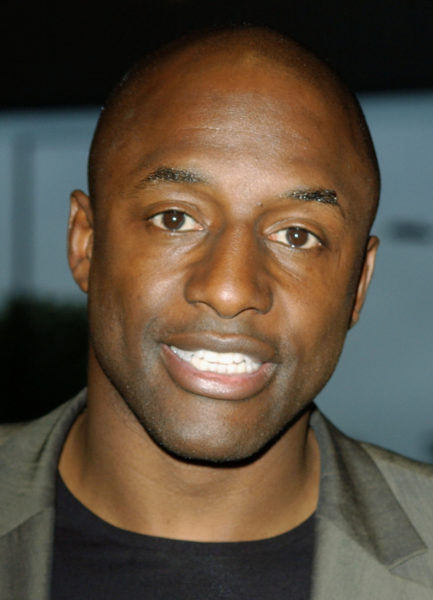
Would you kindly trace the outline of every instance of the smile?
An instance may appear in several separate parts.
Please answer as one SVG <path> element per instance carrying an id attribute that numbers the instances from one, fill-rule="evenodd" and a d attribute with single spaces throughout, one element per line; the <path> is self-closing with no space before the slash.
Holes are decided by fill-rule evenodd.
<path id="1" fill-rule="evenodd" d="M 171 350 L 180 358 L 199 371 L 229 375 L 250 374 L 259 370 L 261 363 L 254 360 L 245 354 L 234 352 L 225 352 L 221 353 L 203 349 L 192 351 L 181 349 L 174 346 L 170 346 Z"/>
<path id="2" fill-rule="evenodd" d="M 195 348 L 190 349 L 180 348 L 173 344 L 168 345 L 162 344 L 161 348 L 162 352 L 161 356 L 166 369 L 172 381 L 178 386 L 190 393 L 215 399 L 236 400 L 242 400 L 254 396 L 270 383 L 276 367 L 274 363 L 261 360 L 259 356 L 252 358 L 249 353 L 234 351 L 221 351 L 205 349 L 194 343 Z M 260 344 L 244 341 L 244 345 L 249 344 L 252 348 L 252 352 L 260 353 L 264 356 L 265 352 L 258 349 Z M 214 346 L 223 345 L 235 346 L 233 339 L 228 342 L 214 339 Z M 184 336 L 183 343 L 192 345 L 191 340 Z M 207 336 L 207 343 L 212 338 Z M 237 347 L 241 345 L 238 338 Z"/>

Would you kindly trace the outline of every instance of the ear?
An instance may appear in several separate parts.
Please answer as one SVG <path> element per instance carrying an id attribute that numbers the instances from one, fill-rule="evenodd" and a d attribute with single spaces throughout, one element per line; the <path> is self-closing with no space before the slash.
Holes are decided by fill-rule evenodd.
<path id="1" fill-rule="evenodd" d="M 89 197 L 81 191 L 75 190 L 70 197 L 70 211 L 68 229 L 68 261 L 73 276 L 76 282 L 83 292 L 88 292 L 88 287 L 89 275 L 93 244 L 93 212 Z"/>
<path id="2" fill-rule="evenodd" d="M 379 239 L 375 236 L 370 236 L 367 243 L 361 274 L 359 279 L 349 327 L 350 329 L 358 322 L 361 309 L 364 303 L 369 285 L 374 271 L 377 250 L 379 245 Z"/>

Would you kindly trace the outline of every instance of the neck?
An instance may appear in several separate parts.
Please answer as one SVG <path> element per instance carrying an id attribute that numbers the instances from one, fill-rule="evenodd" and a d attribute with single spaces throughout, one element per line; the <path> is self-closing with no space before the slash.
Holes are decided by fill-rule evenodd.
<path id="1" fill-rule="evenodd" d="M 60 460 L 59 467 L 63 480 L 73 494 L 94 513 L 115 526 L 142 534 L 195 541 L 242 541 L 272 537 L 296 527 L 313 513 L 317 505 L 319 482 L 319 451 L 314 435 L 308 424 L 309 414 L 305 413 L 261 456 L 248 464 L 233 467 L 215 466 L 188 463 L 169 455 L 154 442 L 123 404 L 99 399 L 89 391 L 88 408 L 74 424 L 67 438 Z"/>

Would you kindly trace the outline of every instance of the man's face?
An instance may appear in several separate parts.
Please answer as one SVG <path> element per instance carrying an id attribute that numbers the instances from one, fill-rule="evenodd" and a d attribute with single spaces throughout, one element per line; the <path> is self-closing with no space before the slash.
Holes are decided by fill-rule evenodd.
<path id="1" fill-rule="evenodd" d="M 335 368 L 356 301 L 359 309 L 373 264 L 374 243 L 367 253 L 367 266 L 363 269 L 367 203 L 365 184 L 366 170 L 358 156 L 343 114 L 331 108 L 313 88 L 268 66 L 219 67 L 212 65 L 198 75 L 166 72 L 153 95 L 129 114 L 127 132 L 112 151 L 98 186 L 93 248 L 89 278 L 89 307 L 93 369 L 98 369 L 118 398 L 123 400 L 154 439 L 175 455 L 213 461 L 241 459 L 252 455 L 281 432 L 318 393 Z"/>

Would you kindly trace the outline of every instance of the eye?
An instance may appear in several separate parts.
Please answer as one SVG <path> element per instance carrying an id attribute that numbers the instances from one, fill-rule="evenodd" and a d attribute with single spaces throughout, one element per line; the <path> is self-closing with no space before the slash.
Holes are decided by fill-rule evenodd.
<path id="1" fill-rule="evenodd" d="M 309 231 L 303 228 L 294 226 L 282 229 L 270 235 L 269 239 L 289 246 L 294 249 L 309 249 L 315 247 L 320 246 L 321 242 L 318 237 Z"/>
<path id="2" fill-rule="evenodd" d="M 176 232 L 198 231 L 203 228 L 190 216 L 184 212 L 173 209 L 158 213 L 148 219 L 157 227 L 167 231 Z"/>

